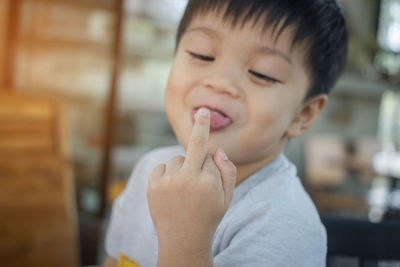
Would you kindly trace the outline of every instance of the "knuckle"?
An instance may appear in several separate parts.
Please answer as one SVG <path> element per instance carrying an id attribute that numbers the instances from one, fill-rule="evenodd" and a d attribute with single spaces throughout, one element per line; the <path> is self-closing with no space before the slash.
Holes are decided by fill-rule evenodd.
<path id="1" fill-rule="evenodd" d="M 232 167 L 229 172 L 230 175 L 236 177 L 236 173 L 237 173 L 236 167 Z"/>
<path id="2" fill-rule="evenodd" d="M 182 156 L 177 156 L 172 159 L 175 163 L 183 163 L 185 158 Z"/>
<path id="3" fill-rule="evenodd" d="M 231 167 L 232 174 L 233 172 L 235 175 L 237 171 L 237 167 L 232 163 L 230 163 Z"/>
<path id="4" fill-rule="evenodd" d="M 151 176 L 150 176 L 148 181 L 148 185 L 147 192 L 151 192 L 155 190 L 158 186 L 158 181 Z"/>
<path id="5" fill-rule="evenodd" d="M 183 162 L 185 159 L 185 157 L 181 155 L 175 157 L 178 159 L 178 160 Z"/>
<path id="6" fill-rule="evenodd" d="M 169 162 L 170 163 L 178 163 L 183 162 L 185 158 L 182 156 L 175 156 L 177 157 L 173 157 Z"/>
<path id="7" fill-rule="evenodd" d="M 235 165 L 232 163 L 230 163 L 228 167 L 228 168 L 225 169 L 225 174 L 228 176 L 232 177 L 236 177 L 237 170 Z"/>
<path id="8" fill-rule="evenodd" d="M 149 179 L 153 179 L 163 174 L 165 168 L 165 164 L 160 164 L 156 166 L 151 173 L 149 177 Z"/>

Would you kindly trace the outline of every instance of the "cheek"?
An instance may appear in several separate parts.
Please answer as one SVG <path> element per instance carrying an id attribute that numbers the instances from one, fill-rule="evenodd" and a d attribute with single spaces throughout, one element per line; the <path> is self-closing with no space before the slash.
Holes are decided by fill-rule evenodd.
<path id="1" fill-rule="evenodd" d="M 281 101 L 258 101 L 252 103 L 258 103 L 248 107 L 248 118 L 247 125 L 239 138 L 240 142 L 239 145 L 240 149 L 247 150 L 260 151 L 264 151 L 280 141 L 284 135 L 290 123 L 291 119 L 290 111 L 283 107 L 286 105 Z M 278 99 L 276 96 L 275 97 L 263 98 L 257 98 L 260 99 Z"/>
<path id="2" fill-rule="evenodd" d="M 171 70 L 166 89 L 165 96 L 165 107 L 168 119 L 169 119 L 171 123 L 173 121 L 170 120 L 176 118 L 177 114 L 176 113 L 179 109 L 179 103 L 183 103 L 183 98 L 182 100 L 183 93 L 181 92 L 183 87 L 182 81 L 180 80 L 175 67 L 174 66 Z"/>
<path id="3" fill-rule="evenodd" d="M 186 91 L 185 81 L 179 78 L 177 71 L 173 68 L 171 71 L 169 79 L 167 85 L 165 96 L 165 109 L 167 117 L 174 132 L 180 144 L 185 148 L 187 144 L 187 140 L 191 130 L 190 125 L 190 115 L 187 111 L 185 103 L 186 103 L 185 99 Z"/>
<path id="4" fill-rule="evenodd" d="M 167 85 L 165 96 L 165 106 L 169 105 L 172 106 L 183 102 L 185 97 L 187 92 L 191 87 L 191 78 L 188 74 L 187 68 L 185 69 L 185 65 L 181 58 L 176 58 L 174 63 L 171 69 Z"/>

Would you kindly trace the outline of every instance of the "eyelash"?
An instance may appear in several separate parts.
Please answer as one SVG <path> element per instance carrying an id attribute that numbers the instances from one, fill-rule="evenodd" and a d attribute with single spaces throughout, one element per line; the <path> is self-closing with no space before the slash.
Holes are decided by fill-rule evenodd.
<path id="1" fill-rule="evenodd" d="M 259 79 L 265 80 L 265 81 L 273 83 L 279 83 L 279 81 L 277 80 L 262 74 L 254 71 L 252 70 L 247 71 L 252 75 Z"/>
<path id="2" fill-rule="evenodd" d="M 259 79 L 261 79 L 271 83 L 279 83 L 279 81 L 277 80 L 262 74 L 252 70 L 248 70 L 249 73 L 255 77 Z M 199 54 L 188 51 L 189 54 L 194 58 L 204 61 L 208 62 L 212 62 L 216 59 L 215 58 Z"/>
<path id="3" fill-rule="evenodd" d="M 210 62 L 214 61 L 215 59 L 212 57 L 207 56 L 195 53 L 189 51 L 188 53 L 193 57 L 200 60 Z"/>

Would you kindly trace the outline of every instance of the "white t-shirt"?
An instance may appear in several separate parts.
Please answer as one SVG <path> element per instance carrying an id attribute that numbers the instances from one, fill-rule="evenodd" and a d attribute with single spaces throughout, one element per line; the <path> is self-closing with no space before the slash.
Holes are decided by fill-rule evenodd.
<path id="1" fill-rule="evenodd" d="M 275 160 L 252 175 L 235 188 L 233 199 L 230 206 L 215 233 L 212 247 L 215 267 L 240 267 L 247 266 L 252 267 L 281 266 L 288 267 L 292 266 L 301 267 L 325 266 L 327 247 L 326 231 L 321 222 L 315 207 L 302 185 L 296 174 L 296 168 L 288 161 L 284 155 L 280 155 Z M 118 197 L 113 206 L 111 219 L 106 238 L 106 250 L 110 256 L 118 259 L 120 255 L 126 255 L 138 262 L 143 267 L 157 267 L 158 240 L 156 231 L 150 215 L 146 196 L 148 176 L 158 164 L 167 163 L 172 157 L 186 154 L 182 147 L 169 147 L 158 149 L 148 153 L 142 158 L 135 168 L 123 193 Z"/>

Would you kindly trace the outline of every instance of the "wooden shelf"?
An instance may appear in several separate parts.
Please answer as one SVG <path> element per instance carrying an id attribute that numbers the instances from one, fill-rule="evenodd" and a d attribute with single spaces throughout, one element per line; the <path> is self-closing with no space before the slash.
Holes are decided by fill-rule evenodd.
<path id="1" fill-rule="evenodd" d="M 77 230 L 76 226 L 77 222 L 74 181 L 72 170 L 65 110 L 59 102 L 46 99 L 36 98 L 20 94 L 0 93 L 0 182 L 0 229 L 2 229 L 2 237 L 0 241 L 0 266 L 66 266 L 70 267 L 77 266 L 78 262 Z"/>
<path id="2" fill-rule="evenodd" d="M 43 49 L 54 48 L 63 48 L 82 49 L 86 49 L 92 52 L 101 53 L 110 53 L 112 48 L 110 44 L 101 43 L 93 41 L 78 41 L 66 40 L 48 39 L 33 37 L 25 37 L 20 39 L 19 37 L 18 42 L 24 45 L 33 46 L 39 46 Z"/>
<path id="3" fill-rule="evenodd" d="M 97 8 L 110 11 L 115 11 L 115 7 L 111 4 L 105 3 L 108 1 L 92 0 L 28 0 L 26 1 L 43 2 L 61 4 L 62 4 L 79 7 L 80 8 L 85 8 L 90 9 Z M 112 1 L 110 2 L 114 2 L 116 1 Z"/>
<path id="4" fill-rule="evenodd" d="M 137 47 L 130 47 L 129 50 L 127 48 L 123 49 L 122 53 L 123 57 L 134 58 L 147 58 L 152 59 L 167 60 L 171 60 L 172 62 L 173 56 L 173 51 L 169 54 L 160 52 L 154 49 L 141 47 L 135 46 Z"/>

